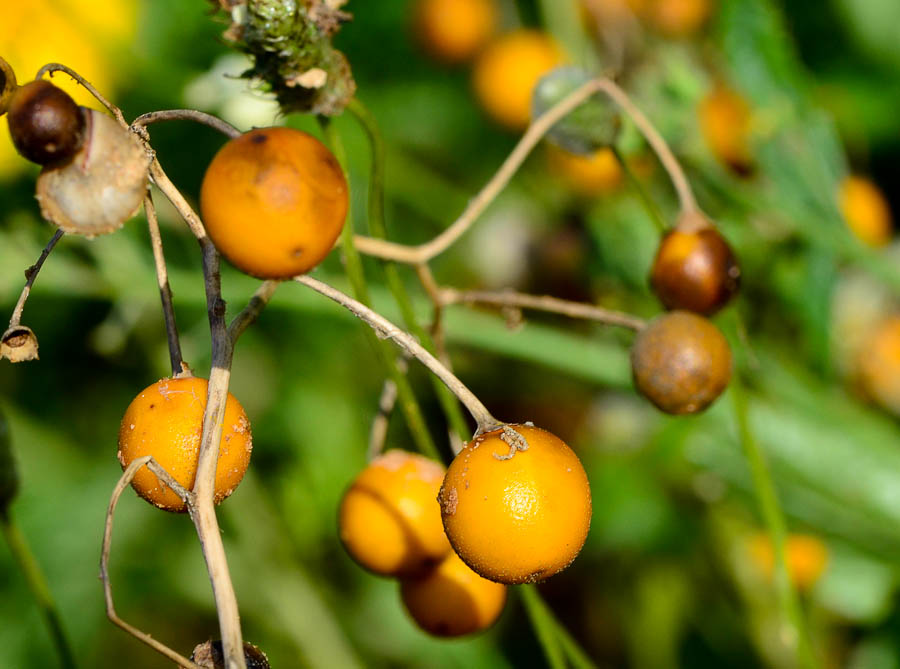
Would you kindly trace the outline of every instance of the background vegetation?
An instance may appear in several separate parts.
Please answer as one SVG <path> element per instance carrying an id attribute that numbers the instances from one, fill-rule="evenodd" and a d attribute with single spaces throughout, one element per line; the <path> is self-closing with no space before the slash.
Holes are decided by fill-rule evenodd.
<path id="1" fill-rule="evenodd" d="M 718 222 L 743 263 L 743 295 L 716 320 L 730 336 L 747 376 L 751 429 L 766 450 L 791 531 L 815 535 L 827 549 L 826 571 L 800 594 L 822 666 L 873 669 L 900 666 L 900 612 L 895 603 L 900 543 L 900 432 L 896 417 L 864 401 L 853 371 L 868 332 L 895 310 L 900 284 L 900 247 L 870 248 L 851 235 L 837 208 L 837 184 L 850 170 L 871 175 L 900 212 L 900 44 L 892 31 L 900 22 L 895 1 L 721 0 L 707 25 L 688 39 L 671 39 L 642 27 L 636 56 L 621 80 L 684 161 L 704 209 Z M 699 418 L 665 418 L 632 391 L 627 351 L 632 335 L 600 326 L 535 315 L 511 329 L 498 313 L 451 307 L 445 323 L 455 371 L 501 420 L 535 422 L 561 436 L 580 454 L 592 484 L 595 515 L 587 545 L 575 565 L 540 588 L 554 609 L 599 664 L 619 667 L 792 666 L 778 651 L 779 611 L 764 564 L 751 549 L 760 523 L 728 393 Z M 415 629 L 400 606 L 395 583 L 366 574 L 345 556 L 336 534 L 335 513 L 342 491 L 361 468 L 383 378 L 358 322 L 318 296 L 286 285 L 237 347 L 232 389 L 251 417 L 255 442 L 251 471 L 219 513 L 248 639 L 263 647 L 276 667 L 492 667 L 536 665 L 541 654 L 515 597 L 498 625 L 477 638 L 444 643 Z M 163 660 L 106 622 L 97 571 L 103 516 L 120 468 L 114 457 L 120 415 L 136 392 L 170 372 L 146 227 L 136 218 L 119 233 L 94 240 L 64 238 L 39 277 L 23 319 L 39 336 L 41 361 L 0 367 L 0 396 L 23 486 L 12 510 L 45 571 L 81 666 L 162 667 Z M 281 122 L 318 133 L 314 118 L 278 118 L 274 105 L 231 78 L 246 66 L 219 38 L 225 27 L 201 0 L 36 0 L 3 9 L 0 50 L 24 81 L 42 62 L 63 61 L 94 81 L 132 118 L 144 111 L 189 106 L 216 113 L 241 127 Z M 388 221 L 394 240 L 425 241 L 452 221 L 510 150 L 517 137 L 490 123 L 471 94 L 469 68 L 441 66 L 423 55 L 411 26 L 411 2 L 350 2 L 355 19 L 336 38 L 353 67 L 361 98 L 377 119 L 388 141 Z M 433 265 L 440 282 L 462 288 L 507 287 L 622 308 L 648 317 L 660 310 L 645 281 L 660 233 L 627 184 L 591 197 L 572 189 L 540 149 L 471 233 Z M 184 653 L 218 629 L 206 574 L 189 519 L 158 512 L 131 495 L 119 508 L 111 574 L 122 616 Z M 27 268 L 52 234 L 33 201 L 35 170 L 13 155 L 5 133 L 0 142 L 0 312 L 11 313 Z M 185 357 L 200 374 L 209 366 L 208 332 L 196 242 L 165 208 L 163 230 Z M 56 661 L 40 616 L 8 551 L 0 547 L 0 667 L 47 667 Z M 703 139 L 696 110 L 719 79 L 738 91 L 752 108 L 752 174 L 740 177 L 718 162 Z M 180 188 L 195 200 L 204 168 L 223 140 L 209 129 L 174 122 L 150 129 L 161 161 Z M 677 204 L 662 171 L 627 126 L 618 144 L 669 221 Z M 363 228 L 369 149 L 352 118 L 334 121 L 348 148 L 354 224 Z M 413 364 L 409 374 L 437 439 L 447 430 L 425 373 Z M 524 1 L 503 3 L 505 25 L 540 25 L 550 5 Z M 224 296 L 234 305 L 246 303 L 255 282 L 224 266 Z M 366 264 L 378 310 L 399 323 L 377 263 Z M 403 421 L 394 416 L 389 445 L 413 448 Z M 344 286 L 337 253 L 316 272 Z M 430 311 L 410 272 L 403 271 L 426 319 Z"/>

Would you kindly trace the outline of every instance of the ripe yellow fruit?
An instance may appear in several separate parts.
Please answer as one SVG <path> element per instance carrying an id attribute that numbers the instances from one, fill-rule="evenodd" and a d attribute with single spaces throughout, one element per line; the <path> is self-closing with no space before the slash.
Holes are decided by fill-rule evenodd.
<path id="1" fill-rule="evenodd" d="M 124 470 L 135 459 L 150 455 L 183 487 L 190 489 L 194 484 L 197 469 L 203 417 L 207 401 L 208 380 L 202 378 L 186 377 L 160 380 L 148 387 L 135 398 L 126 410 L 119 430 L 118 458 Z M 229 393 L 226 402 L 215 480 L 215 502 L 219 503 L 231 494 L 242 479 L 250 460 L 252 441 L 249 421 L 240 403 Z M 184 512 L 186 508 L 182 500 L 145 467 L 137 472 L 132 484 L 138 494 L 152 504 L 167 511 Z"/>
<path id="2" fill-rule="evenodd" d="M 534 30 L 520 29 L 501 36 L 487 46 L 475 63 L 473 74 L 473 84 L 477 99 L 489 115 L 500 124 L 517 131 L 524 129 L 530 123 L 532 94 L 534 87 L 543 75 L 564 62 L 564 54 L 548 35 Z"/>
<path id="3" fill-rule="evenodd" d="M 390 450 L 372 461 L 353 482 L 343 497 L 339 512 L 340 537 L 350 556 L 363 567 L 377 574 L 391 576 L 416 574 L 439 563 L 451 551 L 441 523 L 440 508 L 436 499 L 445 471 L 442 465 L 419 455 L 399 450 Z"/>
<path id="4" fill-rule="evenodd" d="M 733 90 L 721 84 L 717 84 L 702 100 L 699 107 L 699 121 L 704 138 L 714 156 L 721 162 L 739 174 L 747 174 L 753 168 L 749 145 L 749 138 L 751 119 L 750 109 L 743 97 Z"/>
<path id="5" fill-rule="evenodd" d="M 418 39 L 431 56 L 441 61 L 452 64 L 468 61 L 475 56 L 488 41 L 495 31 L 498 17 L 498 11 L 494 0 L 420 0 L 416 8 L 415 29 Z"/>
<path id="6" fill-rule="evenodd" d="M 886 319 L 878 325 L 861 346 L 858 359 L 858 371 L 859 381 L 862 391 L 877 404 L 900 417 L 900 316 L 895 315 Z"/>
<path id="7" fill-rule="evenodd" d="M 450 465 L 439 494 L 444 527 L 454 549 L 466 564 L 483 577 L 504 584 L 532 583 L 548 578 L 567 567 L 581 550 L 589 530 L 591 514 L 591 496 L 587 476 L 576 454 L 561 440 L 547 431 L 528 425 L 513 425 L 480 436 L 469 442 Z M 527 442 L 527 450 L 518 450 L 507 460 L 511 445 L 522 438 Z"/>
<path id="8" fill-rule="evenodd" d="M 623 171 L 613 151 L 608 148 L 601 149 L 588 156 L 577 155 L 549 145 L 547 149 L 548 162 L 551 173 L 560 175 L 575 192 L 589 197 L 611 193 L 621 186 L 623 179 Z"/>
<path id="9" fill-rule="evenodd" d="M 884 246 L 890 241 L 892 233 L 892 218 L 888 202 L 879 188 L 869 179 L 859 176 L 848 176 L 840 182 L 838 199 L 840 210 L 850 229 L 861 241 L 872 246 Z"/>
<path id="10" fill-rule="evenodd" d="M 785 549 L 788 572 L 792 581 L 799 590 L 808 590 L 818 581 L 827 566 L 828 554 L 826 545 L 817 536 L 802 534 L 791 534 L 786 538 Z M 769 535 L 761 532 L 750 537 L 749 552 L 754 562 L 769 579 L 773 577 L 775 564 L 774 549 Z"/>
<path id="11" fill-rule="evenodd" d="M 289 128 L 272 127 L 250 131 L 226 143 L 213 159 L 204 176 L 200 198 L 201 211 L 208 234 L 221 253 L 235 266 L 250 275 L 267 279 L 284 279 L 304 273 L 316 266 L 329 253 L 343 226 L 349 205 L 348 186 L 341 167 L 331 152 L 319 141 L 307 133 Z"/>
<path id="12" fill-rule="evenodd" d="M 421 576 L 402 580 L 401 585 L 401 598 L 407 610 L 417 624 L 428 633 L 441 637 L 456 637 L 482 631 L 494 624 L 502 612 L 506 601 L 506 586 L 483 578 L 469 568 L 452 550 L 441 563 Z"/>

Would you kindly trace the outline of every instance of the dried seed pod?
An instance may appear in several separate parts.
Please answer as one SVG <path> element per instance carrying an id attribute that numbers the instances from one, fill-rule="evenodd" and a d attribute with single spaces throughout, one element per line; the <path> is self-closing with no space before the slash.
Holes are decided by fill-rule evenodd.
<path id="1" fill-rule="evenodd" d="M 14 325 L 4 332 L 0 341 L 0 359 L 5 358 L 14 363 L 38 359 L 38 341 L 32 330 L 26 326 L 20 325 Z"/>
<path id="2" fill-rule="evenodd" d="M 8 108 L 8 120 L 11 138 L 18 152 L 27 159 L 41 165 L 51 165 L 62 164 L 72 159 L 84 142 L 86 121 L 84 113 L 66 92 L 46 80 L 36 80 L 17 88 L 11 97 Z"/>
<path id="3" fill-rule="evenodd" d="M 225 661 L 222 643 L 219 639 L 215 641 L 207 641 L 195 647 L 190 659 L 202 667 L 210 669 L 224 669 Z M 270 665 L 267 657 L 261 649 L 254 645 L 245 641 L 243 645 L 245 662 L 248 669 L 270 669 Z"/>
<path id="4" fill-rule="evenodd" d="M 11 67 L 4 59 L 0 58 L 0 117 L 7 111 L 13 93 L 17 87 L 16 77 L 14 72 Z"/>
<path id="5" fill-rule="evenodd" d="M 43 216 L 66 232 L 90 237 L 115 231 L 137 211 L 146 193 L 149 166 L 151 158 L 136 135 L 118 125 L 111 117 L 99 111 L 84 109 L 87 120 L 86 138 L 82 146 L 71 162 L 63 166 L 45 167 L 37 181 L 37 196 Z"/>

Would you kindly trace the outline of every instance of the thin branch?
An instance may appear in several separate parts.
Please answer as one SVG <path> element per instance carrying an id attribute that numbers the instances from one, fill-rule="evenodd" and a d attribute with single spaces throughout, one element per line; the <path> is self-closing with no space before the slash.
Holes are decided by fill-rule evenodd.
<path id="1" fill-rule="evenodd" d="M 152 196 L 148 190 L 144 203 L 144 207 L 147 220 L 153 253 L 166 330 L 171 363 L 173 375 L 182 371 L 183 359 L 176 322 L 171 292 L 158 220 Z"/>
<path id="2" fill-rule="evenodd" d="M 388 377 L 384 382 L 378 405 L 378 410 L 371 424 L 367 454 L 367 460 L 371 461 L 383 451 L 386 440 L 390 418 L 397 400 L 397 385 Z M 398 366 L 404 374 L 406 371 L 406 361 L 402 358 L 398 360 Z"/>
<path id="3" fill-rule="evenodd" d="M 60 63 L 48 63 L 39 69 L 35 78 L 40 79 L 47 73 L 52 78 L 54 72 L 61 71 L 73 78 L 79 84 L 83 87 L 107 109 L 114 115 L 117 120 L 123 127 L 127 128 L 128 124 L 121 110 L 104 97 L 92 84 L 72 69 Z"/>
<path id="4" fill-rule="evenodd" d="M 187 120 L 202 124 L 214 129 L 232 139 L 240 136 L 242 132 L 227 122 L 215 116 L 200 111 L 187 109 L 174 109 L 149 112 L 138 117 L 131 123 L 132 127 L 144 127 L 153 123 L 175 120 Z"/>
<path id="5" fill-rule="evenodd" d="M 637 316 L 592 305 L 569 301 L 549 296 L 537 296 L 509 291 L 461 291 L 451 288 L 443 288 L 438 295 L 442 305 L 459 304 L 487 304 L 505 307 L 525 308 L 564 315 L 573 318 L 586 319 L 639 331 L 645 327 L 646 322 Z"/>
<path id="6" fill-rule="evenodd" d="M 121 476 L 112 493 L 106 516 L 100 564 L 100 578 L 103 585 L 107 617 L 116 625 L 133 636 L 180 666 L 190 669 L 202 669 L 201 667 L 122 619 L 116 614 L 108 568 L 111 546 L 114 514 L 122 492 L 129 485 L 140 468 L 146 465 L 166 485 L 179 495 L 186 503 L 190 504 L 190 493 L 176 482 L 149 456 L 144 456 L 131 462 Z"/>
<path id="7" fill-rule="evenodd" d="M 233 346 L 237 341 L 246 329 L 255 322 L 273 295 L 280 282 L 276 280 L 265 280 L 255 292 L 248 304 L 239 314 L 237 314 L 229 325 L 227 331 Z"/>
<path id="8" fill-rule="evenodd" d="M 604 79 L 594 79 L 584 84 L 538 118 L 534 120 L 500 168 L 470 203 L 456 221 L 440 234 L 428 242 L 417 246 L 409 246 L 372 238 L 357 236 L 355 241 L 360 252 L 385 259 L 411 264 L 420 264 L 428 261 L 443 252 L 462 236 L 505 187 L 539 141 L 557 122 L 603 88 Z"/>
<path id="9" fill-rule="evenodd" d="M 11 553 L 21 570 L 28 588 L 32 595 L 46 622 L 55 647 L 59 655 L 60 663 L 63 669 L 74 669 L 76 666 L 74 654 L 63 627 L 61 617 L 51 594 L 46 578 L 18 525 L 14 520 L 8 508 L 4 512 L 0 512 L 0 530 L 4 535 Z"/>
<path id="10" fill-rule="evenodd" d="M 341 305 L 369 325 L 379 337 L 391 340 L 409 355 L 416 358 L 443 382 L 466 407 L 477 423 L 476 435 L 502 427 L 505 424 L 493 417 L 481 401 L 456 377 L 430 353 L 426 350 L 410 335 L 377 313 L 331 286 L 309 276 L 303 275 L 294 278 L 294 280 L 316 291 Z"/>
<path id="11" fill-rule="evenodd" d="M 20 324 L 23 310 L 35 280 L 43 264 L 50 253 L 64 234 L 62 230 L 58 229 L 41 253 L 39 257 L 34 264 L 25 270 L 26 283 L 14 308 L 9 324 L 8 328 L 12 328 Z"/>
<path id="12" fill-rule="evenodd" d="M 683 213 L 697 211 L 698 207 L 690 185 L 680 164 L 664 139 L 645 115 L 632 101 L 622 88 L 610 79 L 600 79 L 597 87 L 604 92 L 626 112 L 650 144 L 670 178 L 677 193 Z"/>
<path id="13" fill-rule="evenodd" d="M 611 148 L 621 167 L 632 190 L 636 193 L 641 204 L 660 233 L 665 233 L 669 227 L 665 221 L 662 214 L 657 206 L 650 197 L 643 185 L 637 177 L 625 158 L 616 146 L 612 146 Z"/>
<path id="14" fill-rule="evenodd" d="M 191 231 L 203 247 L 215 250 L 207 235 L 201 219 L 167 175 L 158 161 L 155 157 L 149 169 L 152 180 L 183 218 Z"/>

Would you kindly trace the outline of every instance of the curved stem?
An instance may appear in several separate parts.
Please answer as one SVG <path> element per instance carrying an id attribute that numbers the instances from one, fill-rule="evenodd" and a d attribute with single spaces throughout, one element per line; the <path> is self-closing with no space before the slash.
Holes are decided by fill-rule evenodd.
<path id="1" fill-rule="evenodd" d="M 232 344 L 236 344 L 237 340 L 249 326 L 256 321 L 262 311 L 268 303 L 277 288 L 281 282 L 277 280 L 265 280 L 255 292 L 248 304 L 239 314 L 237 314 L 229 325 L 227 331 Z"/>
<path id="2" fill-rule="evenodd" d="M 785 544 L 787 532 L 784 517 L 779 504 L 777 493 L 765 455 L 750 428 L 745 391 L 736 374 L 731 383 L 731 390 L 734 412 L 739 434 L 739 438 L 750 468 L 759 508 L 774 548 L 775 562 L 775 586 L 784 622 L 789 628 L 789 643 L 796 647 L 798 665 L 811 669 L 819 666 L 814 654 L 795 590 L 787 566 Z"/>
<path id="3" fill-rule="evenodd" d="M 418 264 L 426 262 L 444 251 L 460 238 L 506 186 L 533 149 L 547 132 L 560 120 L 594 94 L 601 90 L 604 79 L 594 79 L 584 84 L 532 122 L 513 150 L 495 174 L 469 204 L 456 221 L 440 234 L 428 242 L 417 246 L 409 246 L 372 238 L 357 236 L 355 240 L 358 249 L 365 254 L 409 264 Z"/>
<path id="4" fill-rule="evenodd" d="M 107 110 L 111 112 L 122 126 L 127 128 L 128 124 L 121 110 L 104 97 L 92 84 L 72 69 L 60 63 L 48 63 L 39 69 L 35 78 L 40 79 L 47 73 L 52 78 L 54 72 L 61 71 L 73 78 L 79 84 L 91 93 L 91 95 L 101 103 Z"/>
<path id="5" fill-rule="evenodd" d="M 100 564 L 100 576 L 103 586 L 107 616 L 114 624 L 177 664 L 188 669 L 201 669 L 198 665 L 122 619 L 116 613 L 109 573 L 109 561 L 111 546 L 114 515 L 121 495 L 141 467 L 148 466 L 158 478 L 177 494 L 189 505 L 192 501 L 190 493 L 172 479 L 170 475 L 149 456 L 143 456 L 132 461 L 124 471 L 114 489 L 107 509 Z"/>
<path id="6" fill-rule="evenodd" d="M 384 141 L 375 119 L 369 111 L 358 99 L 354 97 L 346 107 L 356 118 L 364 129 L 370 142 L 371 152 L 371 174 L 369 182 L 368 205 L 368 220 L 370 229 L 374 237 L 381 239 L 387 239 L 387 230 L 385 218 L 385 148 Z M 404 321 L 411 332 L 430 353 L 436 354 L 436 347 L 431 337 L 418 321 L 412 301 L 400 276 L 398 268 L 394 262 L 386 261 L 384 267 L 389 288 L 401 311 Z M 432 376 L 431 380 L 438 399 L 450 427 L 461 441 L 468 439 L 469 427 L 456 400 L 446 387 L 436 378 Z"/>
<path id="7" fill-rule="evenodd" d="M 149 112 L 138 117 L 131 123 L 132 127 L 142 127 L 158 122 L 174 120 L 187 120 L 202 124 L 214 129 L 232 139 L 240 136 L 242 132 L 227 122 L 215 116 L 200 111 L 187 109 L 174 109 Z"/>
<path id="8" fill-rule="evenodd" d="M 664 139 L 645 115 L 631 100 L 629 96 L 612 79 L 603 79 L 599 81 L 598 88 L 608 95 L 611 99 L 626 112 L 650 144 L 670 178 L 677 193 L 683 213 L 692 212 L 698 209 L 696 201 L 689 183 L 679 162 Z"/>
<path id="9" fill-rule="evenodd" d="M 36 262 L 25 271 L 26 283 L 14 308 L 9 324 L 8 328 L 12 328 L 20 324 L 23 310 L 26 302 L 30 294 L 31 289 L 42 266 L 52 250 L 65 233 L 62 230 L 58 229 L 41 253 Z"/>
<path id="10" fill-rule="evenodd" d="M 366 306 L 325 283 L 305 275 L 293 279 L 341 305 L 367 324 L 382 338 L 391 340 L 408 354 L 418 360 L 444 383 L 465 406 L 477 423 L 476 435 L 502 427 L 505 424 L 493 417 L 484 405 L 465 385 L 409 334 Z"/>
<path id="11" fill-rule="evenodd" d="M 548 296 L 537 296 L 509 291 L 461 291 L 451 288 L 444 288 L 439 291 L 439 299 L 443 305 L 458 304 L 474 304 L 479 303 L 507 307 L 525 308 L 554 313 L 570 317 L 595 321 L 639 331 L 646 326 L 646 321 L 628 313 L 605 309 L 597 306 L 564 300 Z"/>
<path id="12" fill-rule="evenodd" d="M 158 220 L 154 203 L 148 188 L 144 204 L 153 253 L 158 285 L 163 311 L 173 375 L 182 371 L 183 359 L 178 331 L 176 326 L 171 287 L 170 287 Z"/>
<path id="13" fill-rule="evenodd" d="M 18 564 L 30 591 L 44 618 L 60 660 L 60 665 L 65 669 L 74 669 L 76 665 L 73 652 L 64 631 L 60 615 L 54 601 L 45 577 L 24 536 L 8 510 L 0 514 L 0 528 L 5 538 L 11 553 Z"/>

